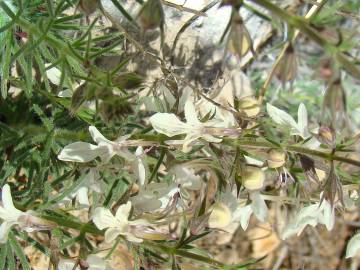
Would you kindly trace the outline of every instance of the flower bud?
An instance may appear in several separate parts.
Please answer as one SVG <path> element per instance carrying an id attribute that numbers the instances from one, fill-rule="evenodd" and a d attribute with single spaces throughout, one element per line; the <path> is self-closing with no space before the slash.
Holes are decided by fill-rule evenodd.
<path id="1" fill-rule="evenodd" d="M 257 190 L 262 188 L 264 184 L 265 178 L 265 173 L 259 168 L 250 166 L 246 166 L 246 167 L 242 176 L 243 180 L 243 184 L 245 188 L 251 191 L 252 190 Z"/>
<path id="2" fill-rule="evenodd" d="M 253 97 L 245 97 L 239 100 L 239 109 L 249 117 L 254 117 L 258 115 L 260 111 L 260 106 L 258 100 Z"/>
<path id="3" fill-rule="evenodd" d="M 253 52 L 252 41 L 251 37 L 239 13 L 236 11 L 237 12 L 233 12 L 233 16 L 227 45 L 230 52 L 238 56 L 240 59 L 247 54 L 250 50 Z"/>
<path id="4" fill-rule="evenodd" d="M 326 176 L 326 172 L 320 169 L 315 168 L 315 171 L 318 178 L 320 182 L 323 182 L 325 180 Z"/>
<path id="5" fill-rule="evenodd" d="M 334 130 L 333 129 L 326 126 L 321 126 L 318 131 L 318 135 L 316 136 L 319 141 L 331 147 L 334 147 L 335 145 L 336 135 Z"/>
<path id="6" fill-rule="evenodd" d="M 79 3 L 78 7 L 88 16 L 95 12 L 99 6 L 100 1 L 98 0 L 80 0 Z"/>
<path id="7" fill-rule="evenodd" d="M 134 226 L 134 229 L 133 227 L 132 232 L 136 237 L 147 240 L 151 240 L 156 241 L 165 240 L 169 239 L 169 233 L 144 227 L 145 226 Z"/>
<path id="8" fill-rule="evenodd" d="M 267 163 L 269 168 L 278 168 L 284 165 L 286 160 L 286 157 L 285 152 L 282 151 L 277 149 L 271 149 L 268 153 L 268 158 Z"/>
<path id="9" fill-rule="evenodd" d="M 164 13 L 162 5 L 160 0 L 148 0 L 143 6 L 138 15 L 140 25 L 144 31 L 151 30 L 162 26 L 164 22 Z"/>
<path id="10" fill-rule="evenodd" d="M 134 195 L 138 193 L 140 189 L 138 184 L 134 183 L 133 183 L 131 187 L 131 195 Z"/>
<path id="11" fill-rule="evenodd" d="M 320 60 L 317 68 L 317 72 L 316 76 L 320 77 L 323 80 L 327 83 L 331 83 L 334 79 L 340 76 L 340 71 L 338 67 L 336 65 L 334 60 L 330 57 L 325 57 Z"/>
<path id="12" fill-rule="evenodd" d="M 86 100 L 86 98 L 88 90 L 88 84 L 86 83 L 84 83 L 75 89 L 75 90 L 72 96 L 70 108 L 70 114 L 74 116 L 77 111 Z"/>
<path id="13" fill-rule="evenodd" d="M 324 97 L 323 103 L 322 114 L 322 122 L 334 127 L 335 128 L 342 128 L 346 121 L 346 95 L 341 83 L 341 79 L 339 78 L 330 84 L 326 90 Z"/>
<path id="14" fill-rule="evenodd" d="M 291 45 L 287 47 L 287 48 L 284 55 L 281 59 L 276 69 L 275 70 L 275 74 L 277 78 L 281 81 L 284 86 L 286 82 L 293 82 L 296 76 L 297 70 L 297 61 L 295 52 L 293 47 Z"/>
<path id="15" fill-rule="evenodd" d="M 217 203 L 212 206 L 210 210 L 211 212 L 208 223 L 210 228 L 224 228 L 228 226 L 230 224 L 232 217 L 230 209 L 224 204 L 222 203 Z"/>

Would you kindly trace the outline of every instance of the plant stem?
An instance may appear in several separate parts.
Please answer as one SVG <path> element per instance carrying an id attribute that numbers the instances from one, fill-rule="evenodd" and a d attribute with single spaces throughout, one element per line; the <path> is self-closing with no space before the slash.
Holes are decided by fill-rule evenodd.
<path id="1" fill-rule="evenodd" d="M 329 161 L 337 161 L 347 163 L 355 166 L 360 167 L 360 161 L 333 154 L 330 152 L 323 152 L 325 151 L 311 149 L 295 145 L 287 145 L 289 146 L 284 146 L 283 150 L 287 151 L 292 152 L 314 156 L 316 156 Z M 252 148 L 266 148 L 264 149 L 277 148 L 272 143 L 263 141 L 264 142 L 261 142 L 253 140 L 238 140 L 231 142 L 238 146 L 242 146 Z"/>

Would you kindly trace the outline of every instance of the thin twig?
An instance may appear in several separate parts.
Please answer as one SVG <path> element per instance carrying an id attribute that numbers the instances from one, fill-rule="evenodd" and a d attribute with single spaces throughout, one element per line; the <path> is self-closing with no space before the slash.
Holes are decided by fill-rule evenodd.
<path id="1" fill-rule="evenodd" d="M 204 12 L 189 8 L 182 5 L 178 5 L 167 1 L 165 0 L 161 0 L 161 1 L 163 4 L 168 6 L 180 10 L 178 11 L 183 11 L 194 14 L 198 16 L 202 16 L 207 17 L 207 14 Z"/>

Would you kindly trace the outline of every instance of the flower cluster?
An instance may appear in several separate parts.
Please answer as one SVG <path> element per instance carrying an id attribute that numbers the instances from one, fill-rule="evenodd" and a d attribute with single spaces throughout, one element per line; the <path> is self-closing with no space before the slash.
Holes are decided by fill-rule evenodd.
<path id="1" fill-rule="evenodd" d="M 291 154 L 283 147 L 276 145 L 267 148 L 264 154 L 237 149 L 235 155 L 229 149 L 247 129 L 243 122 L 237 123 L 235 115 L 214 110 L 212 118 L 208 112 L 203 118 L 199 109 L 203 101 L 197 105 L 188 99 L 184 104 L 184 121 L 180 120 L 181 114 L 158 112 L 149 117 L 149 122 L 153 129 L 153 136 L 161 135 L 161 143 L 148 141 L 141 139 L 132 139 L 133 135 L 129 134 L 112 141 L 103 136 L 95 126 L 90 126 L 89 130 L 93 143 L 79 141 L 68 144 L 58 153 L 58 159 L 67 162 L 78 163 L 79 180 L 64 191 L 58 190 L 60 197 L 55 197 L 57 205 L 45 210 L 68 210 L 71 203 L 86 214 L 83 220 L 103 237 L 103 243 L 113 245 L 122 240 L 136 246 L 153 241 L 187 241 L 195 235 L 214 230 L 230 231 L 234 224 L 247 231 L 252 217 L 259 223 L 271 222 L 269 218 L 272 201 L 276 201 L 278 197 L 268 195 L 265 191 L 269 187 L 274 186 L 276 190 L 284 192 L 295 183 L 295 179 L 288 169 L 288 158 Z M 307 226 L 325 225 L 328 231 L 334 228 L 336 207 L 339 203 L 326 197 L 324 192 L 317 202 L 307 205 L 297 204 L 289 219 L 280 231 L 279 239 L 285 240 L 295 235 L 300 235 Z M 21 211 L 14 206 L 10 191 L 10 187 L 7 183 L 2 189 L 2 204 L 0 208 L 0 217 L 3 221 L 0 228 L 0 242 L 5 244 L 10 228 L 14 226 L 29 233 L 36 231 L 50 231 L 57 226 L 36 211 Z M 318 148 L 320 143 L 315 136 L 316 129 L 309 131 L 307 111 L 303 103 L 298 108 L 298 123 L 287 113 L 269 104 L 266 108 L 270 117 L 279 126 L 287 128 L 297 141 L 312 149 Z M 67 257 L 61 258 L 58 262 L 58 269 L 92 269 L 111 270 L 105 259 L 93 254 L 87 254 L 76 260 Z M 121 197 L 117 195 L 116 182 L 110 190 L 106 182 L 107 172 L 123 173 L 127 182 L 126 189 Z M 240 102 L 241 115 L 246 115 L 246 122 L 260 114 L 256 101 L 248 97 Z M 359 235 L 355 235 L 349 243 L 346 257 L 353 257 L 360 248 Z M 170 228 L 174 222 L 185 228 L 189 225 L 189 230 L 180 238 L 180 231 Z M 159 146 L 173 154 L 158 158 L 154 153 Z M 316 174 L 316 169 L 309 157 L 306 164 L 308 171 Z M 185 158 L 189 153 L 194 152 L 203 154 L 194 160 Z M 185 161 L 176 160 L 175 155 L 182 156 Z M 213 182 L 217 190 L 210 191 Z M 214 154 L 218 154 L 218 160 L 213 160 Z M 226 151 L 230 151 L 232 155 L 225 155 Z M 117 200 L 109 200 L 115 196 Z"/>

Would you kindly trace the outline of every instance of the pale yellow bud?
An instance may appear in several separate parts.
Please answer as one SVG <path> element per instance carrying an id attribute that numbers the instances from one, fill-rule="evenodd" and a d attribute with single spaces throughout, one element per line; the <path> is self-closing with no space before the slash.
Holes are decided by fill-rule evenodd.
<path id="1" fill-rule="evenodd" d="M 240 15 L 236 10 L 233 14 L 230 31 L 228 39 L 227 47 L 230 52 L 238 56 L 240 59 L 244 56 L 250 51 L 254 51 L 252 47 L 252 40 L 250 35 L 247 29 L 244 24 L 243 20 Z"/>
<path id="2" fill-rule="evenodd" d="M 242 98 L 239 102 L 239 109 L 243 112 L 249 117 L 254 117 L 258 115 L 260 111 L 260 106 L 258 100 L 253 97 L 244 97 L 246 98 Z"/>
<path id="3" fill-rule="evenodd" d="M 230 224 L 231 220 L 231 212 L 230 210 L 225 204 L 221 203 L 217 203 L 212 206 L 211 211 L 211 212 L 208 223 L 210 228 L 224 228 L 228 226 Z"/>
<path id="4" fill-rule="evenodd" d="M 134 183 L 133 184 L 131 188 L 131 195 L 137 194 L 139 192 L 139 188 L 140 189 L 138 184 Z"/>
<path id="5" fill-rule="evenodd" d="M 284 165 L 286 160 L 286 157 L 285 152 L 275 149 L 271 149 L 268 153 L 268 158 L 267 163 L 269 168 L 278 168 Z"/>
<path id="6" fill-rule="evenodd" d="M 320 182 L 324 181 L 326 177 L 326 172 L 322 170 L 315 168 L 316 173 Z"/>
<path id="7" fill-rule="evenodd" d="M 247 166 L 243 174 L 243 184 L 246 189 L 251 190 L 256 190 L 261 189 L 264 185 L 265 178 L 265 174 L 260 168 L 249 166 Z"/>
<path id="8" fill-rule="evenodd" d="M 141 238 L 147 240 L 159 241 L 164 240 L 166 240 L 170 237 L 166 234 L 161 233 L 154 231 L 147 231 L 145 230 L 141 235 L 140 233 Z"/>

